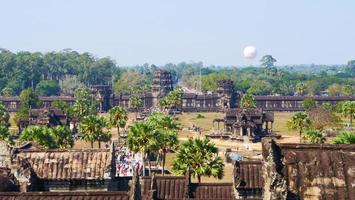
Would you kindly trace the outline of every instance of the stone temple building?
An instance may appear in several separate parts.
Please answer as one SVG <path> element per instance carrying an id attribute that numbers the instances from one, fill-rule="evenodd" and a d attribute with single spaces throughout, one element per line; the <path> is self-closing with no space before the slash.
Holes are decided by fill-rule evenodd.
<path id="1" fill-rule="evenodd" d="M 223 134 L 229 133 L 235 137 L 248 136 L 254 139 L 259 140 L 264 136 L 270 135 L 272 132 L 274 117 L 273 113 L 269 112 L 266 112 L 261 109 L 248 109 L 237 108 L 233 109 L 228 109 L 224 118 L 222 119 L 214 119 L 213 123 L 215 130 L 215 132 Z"/>

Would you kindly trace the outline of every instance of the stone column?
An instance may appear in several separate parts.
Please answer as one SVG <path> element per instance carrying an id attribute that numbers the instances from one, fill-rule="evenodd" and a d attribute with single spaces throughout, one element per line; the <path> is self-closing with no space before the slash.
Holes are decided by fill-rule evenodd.
<path id="1" fill-rule="evenodd" d="M 249 137 L 251 137 L 251 128 L 249 128 L 251 127 L 247 128 L 247 132 Z"/>
<path id="2" fill-rule="evenodd" d="M 243 136 L 243 129 L 244 128 L 240 127 L 240 136 Z"/>

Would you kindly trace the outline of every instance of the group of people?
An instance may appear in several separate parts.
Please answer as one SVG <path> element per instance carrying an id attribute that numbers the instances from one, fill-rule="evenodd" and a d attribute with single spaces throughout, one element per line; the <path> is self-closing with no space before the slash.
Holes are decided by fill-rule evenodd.
<path id="1" fill-rule="evenodd" d="M 132 152 L 126 147 L 120 147 L 116 152 L 116 174 L 114 175 L 119 176 L 133 176 L 133 172 L 136 171 L 140 173 L 142 172 L 142 156 L 139 154 L 135 154 Z"/>

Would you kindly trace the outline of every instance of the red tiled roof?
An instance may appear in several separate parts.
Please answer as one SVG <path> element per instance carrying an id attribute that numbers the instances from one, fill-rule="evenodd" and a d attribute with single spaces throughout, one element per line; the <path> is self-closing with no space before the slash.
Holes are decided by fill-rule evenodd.
<path id="1" fill-rule="evenodd" d="M 71 180 L 75 179 L 100 180 L 104 179 L 109 178 L 110 174 L 112 157 L 112 153 L 107 149 L 89 149 L 87 150 L 68 150 L 64 151 L 56 150 L 32 150 L 30 151 L 26 150 L 20 151 L 17 157 L 18 162 L 22 162 L 23 160 L 27 160 L 34 171 L 39 178 L 49 180 Z"/>
<path id="2" fill-rule="evenodd" d="M 129 196 L 127 192 L 28 192 L 24 193 L 16 192 L 6 192 L 4 193 L 0 193 L 0 200 L 129 200 Z"/>

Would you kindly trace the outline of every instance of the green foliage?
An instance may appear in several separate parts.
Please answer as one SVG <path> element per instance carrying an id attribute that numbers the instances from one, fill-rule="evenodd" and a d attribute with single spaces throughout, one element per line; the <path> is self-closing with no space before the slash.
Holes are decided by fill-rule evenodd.
<path id="1" fill-rule="evenodd" d="M 84 140 L 91 143 L 91 148 L 93 148 L 93 143 L 97 141 L 100 149 L 100 146 L 101 142 L 106 142 L 110 140 L 111 136 L 110 132 L 105 132 L 103 129 L 108 126 L 104 118 L 100 116 L 92 115 L 87 115 L 89 116 L 84 116 L 80 122 L 79 127 L 79 133 L 82 135 Z"/>
<path id="2" fill-rule="evenodd" d="M 310 98 L 307 98 L 303 100 L 303 107 L 307 110 L 311 109 L 316 107 L 316 104 L 314 100 Z"/>
<path id="3" fill-rule="evenodd" d="M 304 130 L 309 128 L 311 126 L 311 122 L 308 116 L 305 112 L 296 112 L 293 116 L 287 123 L 287 127 L 292 130 L 296 130 L 299 131 L 300 141 L 302 138 L 302 134 Z"/>
<path id="4" fill-rule="evenodd" d="M 181 104 L 183 92 L 181 88 L 175 88 L 175 89 L 171 91 L 163 98 L 159 100 L 159 106 L 164 107 L 171 107 L 175 106 L 175 107 Z"/>
<path id="5" fill-rule="evenodd" d="M 166 173 L 165 172 L 165 166 L 166 154 L 168 150 L 176 147 L 178 143 L 177 131 L 181 128 L 179 123 L 175 121 L 175 119 L 170 116 L 160 112 L 157 112 L 148 117 L 145 123 L 153 129 L 151 130 L 158 130 L 159 149 L 163 152 L 163 157 L 162 174 Z"/>
<path id="6" fill-rule="evenodd" d="M 143 175 L 145 175 L 145 161 L 150 153 L 158 151 L 160 147 L 160 143 L 161 141 L 159 139 L 161 135 L 159 131 L 158 130 L 154 130 L 153 127 L 148 124 L 143 122 L 138 122 L 140 123 L 136 123 L 130 127 L 129 132 L 127 138 L 127 142 L 128 148 L 132 151 L 136 153 L 140 152 L 143 156 Z M 149 167 L 149 173 L 152 174 L 150 173 L 151 169 L 149 165 Z M 148 162 L 150 163 L 150 161 L 148 158 Z"/>
<path id="7" fill-rule="evenodd" d="M 0 102 L 0 124 L 7 125 L 7 126 L 9 125 L 9 121 L 10 117 L 9 113 L 4 105 Z"/>
<path id="8" fill-rule="evenodd" d="M 305 91 L 307 88 L 305 84 L 301 82 L 299 82 L 298 84 L 297 82 L 296 89 L 297 94 L 303 96 L 305 93 Z"/>
<path id="9" fill-rule="evenodd" d="M 1 123 L 0 124 L 0 140 L 8 142 L 10 138 L 9 126 L 5 124 Z"/>
<path id="10" fill-rule="evenodd" d="M 22 141 L 32 141 L 37 143 L 45 148 L 51 149 L 54 148 L 58 148 L 58 144 L 48 128 L 44 126 L 28 126 L 22 133 L 20 139 Z"/>
<path id="11" fill-rule="evenodd" d="M 330 96 L 340 96 L 342 93 L 343 88 L 342 85 L 341 85 L 337 83 L 332 83 L 334 84 L 329 85 L 328 89 L 327 89 L 329 97 Z"/>
<path id="12" fill-rule="evenodd" d="M 70 112 L 70 106 L 65 102 L 61 100 L 56 100 L 51 103 L 51 107 L 54 108 L 60 109 L 66 113 Z"/>
<path id="13" fill-rule="evenodd" d="M 9 87 L 6 87 L 2 89 L 0 93 L 0 96 L 12 96 L 14 93 L 13 89 Z"/>
<path id="14" fill-rule="evenodd" d="M 20 102 L 21 106 L 23 109 L 38 108 L 41 104 L 41 103 L 37 94 L 31 88 L 27 88 L 22 91 L 20 95 Z"/>
<path id="15" fill-rule="evenodd" d="M 139 96 L 135 95 L 133 95 L 132 97 L 131 95 L 129 102 L 131 103 L 131 107 L 137 109 L 142 106 L 142 100 Z"/>
<path id="16" fill-rule="evenodd" d="M 355 116 L 355 101 L 346 101 L 342 103 L 341 112 L 345 117 L 349 117 L 349 121 L 350 125 L 352 125 L 352 121 Z"/>
<path id="17" fill-rule="evenodd" d="M 343 131 L 339 133 L 336 137 L 334 141 L 335 144 L 355 144 L 355 132 L 351 131 L 353 132 L 347 131 Z"/>
<path id="18" fill-rule="evenodd" d="M 81 119 L 82 118 L 89 115 L 95 115 L 97 112 L 97 108 L 98 104 L 95 99 L 91 96 L 91 93 L 89 89 L 87 88 L 80 88 L 75 91 L 74 99 L 75 97 L 75 102 L 73 105 L 73 110 L 74 116 L 75 116 Z"/>
<path id="19" fill-rule="evenodd" d="M 73 147 L 74 143 L 74 141 L 71 130 L 66 126 L 57 126 L 50 128 L 49 131 L 52 136 L 56 142 L 59 148 L 66 149 L 64 148 L 69 148 Z"/>
<path id="20" fill-rule="evenodd" d="M 62 81 L 66 76 L 71 75 L 77 77 L 79 81 L 88 85 L 99 84 L 106 84 L 111 82 L 112 73 L 116 71 L 117 67 L 111 59 L 107 58 L 97 58 L 87 53 L 78 54 L 78 52 L 70 50 L 65 50 L 58 52 L 49 52 L 44 54 L 36 52 L 34 53 L 23 51 L 17 53 L 13 53 L 7 50 L 2 49 L 0 52 L 0 89 L 7 87 L 12 88 L 14 93 L 17 94 L 22 90 L 29 87 L 34 88 L 43 80 L 49 80 Z"/>
<path id="21" fill-rule="evenodd" d="M 36 93 L 41 96 L 58 96 L 60 93 L 60 88 L 58 82 L 54 80 L 41 80 L 36 86 Z"/>
<path id="22" fill-rule="evenodd" d="M 305 132 L 305 137 L 309 142 L 313 144 L 318 144 L 323 143 L 327 140 L 326 139 L 320 131 L 315 129 L 312 129 Z"/>
<path id="23" fill-rule="evenodd" d="M 134 92 L 134 89 L 141 88 L 142 88 L 146 85 L 150 85 L 150 78 L 148 78 L 148 75 L 139 73 L 139 72 L 131 70 L 126 70 L 128 71 L 123 71 L 120 75 L 120 77 L 115 84 L 114 87 L 115 92 L 121 94 L 130 94 Z"/>
<path id="24" fill-rule="evenodd" d="M 206 176 L 210 177 L 211 176 L 216 177 L 220 179 L 222 178 L 224 173 L 223 168 L 224 166 L 222 158 L 218 156 L 218 150 L 216 146 L 207 139 L 197 139 L 193 140 L 189 139 L 189 140 L 181 144 L 177 151 L 176 158 L 173 164 L 173 171 L 179 174 L 186 174 L 187 170 L 192 170 L 191 172 L 193 177 L 197 177 L 200 183 L 202 176 Z"/>
<path id="25" fill-rule="evenodd" d="M 327 102 L 323 103 L 320 107 L 325 110 L 330 111 L 334 111 L 335 109 L 335 108 L 331 103 Z"/>
<path id="26" fill-rule="evenodd" d="M 115 106 L 109 110 L 110 118 L 109 118 L 111 127 L 112 126 L 117 127 L 118 141 L 119 143 L 120 141 L 120 135 L 119 128 L 124 128 L 126 125 L 128 118 L 128 114 L 127 110 L 121 107 L 117 106 Z"/>
<path id="27" fill-rule="evenodd" d="M 32 141 L 48 149 L 59 148 L 71 148 L 74 144 L 74 138 L 73 140 L 72 134 L 68 126 L 57 126 L 49 128 L 45 126 L 28 126 L 22 133 L 20 139 L 22 141 Z"/>
<path id="28" fill-rule="evenodd" d="M 242 108 L 256 108 L 256 104 L 254 95 L 250 93 L 246 93 L 242 98 L 240 103 Z"/>
<path id="29" fill-rule="evenodd" d="M 260 61 L 262 66 L 266 68 L 268 68 L 273 67 L 275 62 L 276 62 L 276 59 L 274 58 L 270 55 L 264 55 Z"/>

